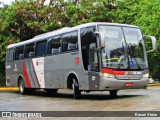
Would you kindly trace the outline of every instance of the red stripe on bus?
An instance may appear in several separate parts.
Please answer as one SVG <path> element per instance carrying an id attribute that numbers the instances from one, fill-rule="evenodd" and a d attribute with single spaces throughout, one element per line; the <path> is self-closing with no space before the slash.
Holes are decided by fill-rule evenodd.
<path id="1" fill-rule="evenodd" d="M 24 61 L 22 63 L 22 70 L 25 81 L 27 87 L 30 88 L 31 88 L 31 86 L 28 76 L 25 66 Z"/>
<path id="2" fill-rule="evenodd" d="M 107 68 L 102 68 L 102 73 L 107 73 L 117 75 L 124 75 L 125 73 L 125 71 L 119 71 Z"/>
<path id="3" fill-rule="evenodd" d="M 39 88 L 40 88 L 40 84 L 38 80 L 37 73 L 36 75 L 34 64 L 32 60 L 31 59 L 32 62 L 33 70 L 35 74 L 36 78 L 36 79 L 38 83 Z"/>

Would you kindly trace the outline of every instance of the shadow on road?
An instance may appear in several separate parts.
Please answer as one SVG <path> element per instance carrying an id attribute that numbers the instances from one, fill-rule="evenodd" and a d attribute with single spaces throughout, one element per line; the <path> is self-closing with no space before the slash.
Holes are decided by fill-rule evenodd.
<path id="1" fill-rule="evenodd" d="M 126 99 L 134 97 L 144 96 L 146 95 L 135 95 L 131 94 L 133 95 L 117 94 L 119 95 L 115 98 L 110 97 L 109 93 L 107 91 L 106 94 L 100 92 L 98 93 L 90 92 L 92 93 L 85 93 L 83 92 L 81 96 L 80 100 L 111 100 L 115 99 L 113 100 L 119 99 L 123 99 L 128 98 Z M 23 95 L 25 96 L 29 96 L 42 97 L 58 98 L 73 99 L 74 99 L 73 96 L 74 95 L 70 92 L 61 92 L 61 91 L 57 93 L 53 94 L 48 94 L 44 91 L 35 91 L 29 94 Z M 24 96 L 19 94 L 21 93 L 19 93 L 18 91 L 7 91 L 10 92 L 14 93 L 21 95 L 20 96 Z"/>

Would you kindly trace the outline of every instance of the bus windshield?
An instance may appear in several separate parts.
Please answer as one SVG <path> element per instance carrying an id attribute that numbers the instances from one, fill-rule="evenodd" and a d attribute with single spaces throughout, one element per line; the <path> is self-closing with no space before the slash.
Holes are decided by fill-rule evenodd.
<path id="1" fill-rule="evenodd" d="M 102 67 L 116 69 L 127 69 L 131 70 L 131 69 L 135 70 L 139 69 L 139 70 L 143 69 L 147 69 L 148 67 L 146 52 L 146 51 L 143 39 L 141 33 L 140 29 L 136 28 L 128 27 L 110 26 L 102 26 L 102 25 L 98 27 L 100 32 L 104 35 L 104 44 L 105 42 L 104 48 L 101 49 L 102 63 Z"/>

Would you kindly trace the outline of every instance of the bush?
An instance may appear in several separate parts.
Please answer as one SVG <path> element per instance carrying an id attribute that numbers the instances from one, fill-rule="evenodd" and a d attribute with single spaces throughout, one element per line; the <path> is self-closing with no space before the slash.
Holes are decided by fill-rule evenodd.
<path id="1" fill-rule="evenodd" d="M 5 76 L 2 74 L 0 74 L 0 86 L 5 86 Z"/>
<path id="2" fill-rule="evenodd" d="M 0 86 L 5 86 L 5 64 L 6 63 L 2 62 L 0 64 Z"/>

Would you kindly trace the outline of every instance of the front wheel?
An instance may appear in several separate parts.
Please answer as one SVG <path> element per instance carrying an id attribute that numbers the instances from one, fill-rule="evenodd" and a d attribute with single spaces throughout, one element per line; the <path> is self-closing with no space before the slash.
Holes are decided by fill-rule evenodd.
<path id="1" fill-rule="evenodd" d="M 74 77 L 73 80 L 73 85 L 72 83 L 73 95 L 74 99 L 79 99 L 81 95 L 81 92 L 80 92 L 78 83 Z"/>
<path id="2" fill-rule="evenodd" d="M 118 90 L 110 90 L 109 93 L 110 91 L 110 96 L 114 98 L 115 97 L 117 97 L 117 94 Z"/>

